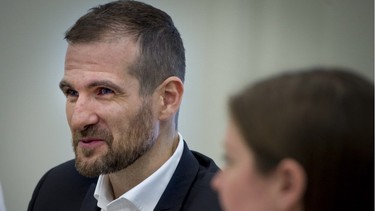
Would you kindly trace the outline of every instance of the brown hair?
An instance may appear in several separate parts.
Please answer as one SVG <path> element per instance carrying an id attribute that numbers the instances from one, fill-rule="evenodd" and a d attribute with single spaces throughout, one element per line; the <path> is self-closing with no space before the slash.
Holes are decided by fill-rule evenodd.
<path id="1" fill-rule="evenodd" d="M 241 93 L 231 99 L 230 104 L 231 114 L 237 123 L 248 145 L 255 154 L 255 158 L 258 169 L 264 174 L 271 172 L 283 158 L 293 158 L 302 165 L 307 175 L 307 188 L 303 200 L 305 211 L 316 210 L 373 210 L 374 163 L 374 87 L 372 83 L 344 69 L 336 68 L 314 68 L 307 70 L 284 74 L 265 80 L 247 88 Z"/>
<path id="2" fill-rule="evenodd" d="M 70 44 L 81 43 L 101 42 L 116 39 L 123 37 L 129 37 L 134 39 L 134 41 L 139 43 L 140 54 L 137 60 L 132 66 L 129 73 L 135 76 L 141 83 L 140 93 L 144 95 L 151 94 L 157 86 L 161 84 L 165 79 L 171 76 L 177 76 L 184 82 L 185 70 L 185 54 L 182 40 L 170 16 L 164 12 L 147 4 L 135 1 L 123 1 L 119 0 L 102 5 L 90 9 L 88 13 L 80 18 L 65 34 L 65 38 Z"/>

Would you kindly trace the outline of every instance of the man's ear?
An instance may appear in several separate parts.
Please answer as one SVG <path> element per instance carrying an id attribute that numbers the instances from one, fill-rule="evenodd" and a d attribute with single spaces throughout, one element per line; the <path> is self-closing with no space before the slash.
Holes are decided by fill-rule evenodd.
<path id="1" fill-rule="evenodd" d="M 281 209 L 278 210 L 297 210 L 303 207 L 303 198 L 305 191 L 306 187 L 307 179 L 305 172 L 303 168 L 296 160 L 287 158 L 281 161 L 277 167 L 275 174 L 276 178 L 276 199 L 277 207 Z"/>
<path id="2" fill-rule="evenodd" d="M 164 120 L 169 118 L 175 115 L 178 111 L 181 103 L 184 90 L 184 87 L 183 82 L 177 77 L 173 76 L 168 78 L 159 86 L 159 101 L 161 106 L 159 111 L 159 118 L 160 120 Z"/>

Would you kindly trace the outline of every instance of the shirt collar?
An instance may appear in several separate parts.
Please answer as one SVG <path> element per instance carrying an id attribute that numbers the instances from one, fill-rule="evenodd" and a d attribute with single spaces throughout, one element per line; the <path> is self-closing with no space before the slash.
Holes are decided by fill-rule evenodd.
<path id="1" fill-rule="evenodd" d="M 171 157 L 157 170 L 147 178 L 136 186 L 115 200 L 113 200 L 112 194 L 112 190 L 109 183 L 108 175 L 100 175 L 95 189 L 94 196 L 98 201 L 97 205 L 103 210 L 107 210 L 107 208 L 122 206 L 133 206 L 134 208 L 129 210 L 153 210 L 155 207 L 173 175 L 174 172 L 179 162 L 183 152 L 183 147 L 184 147 L 182 134 L 178 133 L 179 137 L 178 145 L 175 151 Z"/>

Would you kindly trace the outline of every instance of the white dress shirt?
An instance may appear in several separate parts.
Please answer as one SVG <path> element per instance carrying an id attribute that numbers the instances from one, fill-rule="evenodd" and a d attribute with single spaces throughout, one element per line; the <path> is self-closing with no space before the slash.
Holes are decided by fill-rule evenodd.
<path id="1" fill-rule="evenodd" d="M 112 190 L 109 181 L 108 175 L 100 175 L 95 189 L 94 196 L 98 201 L 97 205 L 101 208 L 102 211 L 149 211 L 154 209 L 171 178 L 179 162 L 183 152 L 183 147 L 184 147 L 182 135 L 179 132 L 179 140 L 178 145 L 175 151 L 171 157 L 157 170 L 147 178 L 136 186 L 113 201 Z"/>

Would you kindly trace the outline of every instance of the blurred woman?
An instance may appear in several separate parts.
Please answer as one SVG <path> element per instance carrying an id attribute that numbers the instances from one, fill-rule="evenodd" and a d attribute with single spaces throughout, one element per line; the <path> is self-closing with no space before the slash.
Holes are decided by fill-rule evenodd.
<path id="1" fill-rule="evenodd" d="M 373 210 L 374 199 L 374 87 L 372 83 L 346 70 L 316 68 L 308 70 L 287 73 L 260 82 L 249 87 L 239 94 L 231 98 L 229 105 L 230 115 L 226 137 L 224 142 L 227 162 L 222 172 L 218 173 L 212 183 L 213 187 L 218 191 L 223 208 L 228 211 L 296 211 Z"/>

